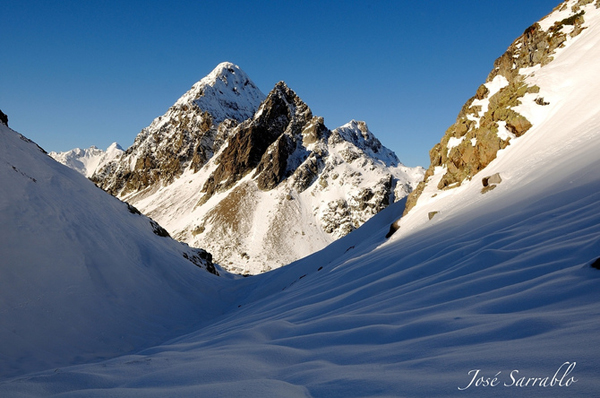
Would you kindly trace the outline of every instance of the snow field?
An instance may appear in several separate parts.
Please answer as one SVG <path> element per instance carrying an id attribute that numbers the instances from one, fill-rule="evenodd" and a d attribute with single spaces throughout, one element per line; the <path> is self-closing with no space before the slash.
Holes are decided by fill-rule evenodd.
<path id="1" fill-rule="evenodd" d="M 20 372 L 21 376 L 0 382 L 0 395 L 13 397 L 60 396 L 161 397 L 165 396 L 356 397 L 435 397 L 468 396 L 591 397 L 600 393 L 599 330 L 600 271 L 588 266 L 600 256 L 600 105 L 596 99 L 600 84 L 596 72 L 600 57 L 598 12 L 589 6 L 585 9 L 588 28 L 557 53 L 554 61 L 527 78 L 551 105 L 536 107 L 525 101 L 520 110 L 535 124 L 525 135 L 513 140 L 486 169 L 455 190 L 436 192 L 434 175 L 423 197 L 400 223 L 400 229 L 387 241 L 388 226 L 402 215 L 403 202 L 393 204 L 352 233 L 312 255 L 273 272 L 239 280 L 207 279 L 191 276 L 174 265 L 178 275 L 194 286 L 189 302 L 215 309 L 192 331 L 170 341 L 100 362 L 56 368 L 39 373 Z M 572 372 L 575 383 L 517 387 L 512 377 L 551 378 L 564 363 L 577 363 Z M 41 178 L 34 169 L 2 167 L 2 180 L 17 184 L 16 200 L 27 197 L 27 176 Z M 112 284 L 97 278 L 91 286 L 102 293 L 100 310 L 124 303 L 109 294 Z M 472 369 L 501 381 L 497 387 L 470 385 Z M 481 194 L 481 178 L 499 172 L 503 180 L 493 191 Z M 0 225 L 30 226 L 20 219 L 3 211 Z M 196 313 L 174 296 L 165 301 L 194 318 Z M 159 297 L 163 298 L 182 283 L 178 278 Z M 14 337 L 3 323 L 1 342 Z M 110 321 L 118 322 L 133 314 L 124 310 Z M 84 334 L 71 341 L 89 348 Z M 28 253 L 31 239 L 15 246 Z M 53 357 L 39 350 L 30 355 Z M 158 282 L 151 273 L 148 285 Z M 58 329 L 46 336 L 60 337 Z M 429 212 L 440 212 L 429 221 Z M 18 160 L 4 157 L 11 165 Z M 148 338 L 146 329 L 138 337 Z"/>

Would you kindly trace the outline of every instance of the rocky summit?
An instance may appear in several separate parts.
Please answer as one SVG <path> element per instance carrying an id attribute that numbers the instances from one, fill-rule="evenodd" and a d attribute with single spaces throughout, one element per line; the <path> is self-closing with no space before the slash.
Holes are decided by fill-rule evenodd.
<path id="1" fill-rule="evenodd" d="M 316 116 L 292 89 L 279 81 L 266 97 L 239 67 L 230 63 L 222 63 L 181 97 L 163 116 L 157 118 L 137 136 L 133 145 L 119 158 L 106 164 L 94 173 L 92 180 L 102 188 L 135 206 L 165 227 L 173 237 L 211 252 L 216 262 L 234 272 L 255 274 L 282 266 L 321 249 L 334 240 L 351 232 L 387 206 L 404 198 L 422 178 L 424 169 L 403 166 L 394 153 L 383 146 L 363 122 L 354 121 L 333 130 L 327 128 L 322 117 Z"/>
<path id="2" fill-rule="evenodd" d="M 162 116 L 156 119 L 136 137 L 134 144 L 125 152 L 121 162 L 114 162 L 100 169 L 92 176 L 92 180 L 104 189 L 117 196 L 121 196 L 142 191 L 157 184 L 162 185 L 171 183 L 187 169 L 200 170 L 226 140 L 229 132 L 240 122 L 252 116 L 265 96 L 240 68 L 230 63 L 221 63 L 207 76 L 198 82 L 187 92 Z"/>

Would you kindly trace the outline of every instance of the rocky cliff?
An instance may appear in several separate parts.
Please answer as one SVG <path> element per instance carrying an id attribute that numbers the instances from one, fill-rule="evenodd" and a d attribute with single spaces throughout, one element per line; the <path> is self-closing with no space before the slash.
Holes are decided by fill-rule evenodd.
<path id="1" fill-rule="evenodd" d="M 524 105 L 546 106 L 550 104 L 539 94 L 540 88 L 527 80 L 527 74 L 551 62 L 556 51 L 563 47 L 565 43 L 579 35 L 585 27 L 585 6 L 600 7 L 600 1 L 588 0 L 570 0 L 559 5 L 550 15 L 526 29 L 523 34 L 512 43 L 504 54 L 495 61 L 493 69 L 488 76 L 485 83 L 478 88 L 474 96 L 467 101 L 460 111 L 455 123 L 448 128 L 440 142 L 430 150 L 430 165 L 425 174 L 424 179 L 409 196 L 404 214 L 408 213 L 416 204 L 427 184 L 436 184 L 437 189 L 444 190 L 455 188 L 472 178 L 495 159 L 499 151 L 510 145 L 512 140 L 525 134 L 532 126 L 532 122 L 519 113 L 518 108 Z"/>

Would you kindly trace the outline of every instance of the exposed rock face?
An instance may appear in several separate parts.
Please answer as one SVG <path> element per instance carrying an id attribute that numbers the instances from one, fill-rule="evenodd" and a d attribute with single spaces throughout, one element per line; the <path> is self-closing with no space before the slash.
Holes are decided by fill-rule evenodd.
<path id="1" fill-rule="evenodd" d="M 292 149 L 292 141 L 302 128 L 312 116 L 310 109 L 283 82 L 279 82 L 261 106 L 255 118 L 240 125 L 231 138 L 228 145 L 219 156 L 217 167 L 203 187 L 203 191 L 207 193 L 206 200 L 217 191 L 227 190 L 252 170 L 256 169 L 255 174 L 258 178 L 259 188 L 266 190 L 274 188 L 282 179 L 286 170 L 288 156 Z M 273 145 L 272 150 L 267 153 L 267 149 Z"/>
<path id="2" fill-rule="evenodd" d="M 514 109 L 521 104 L 525 95 L 539 93 L 539 87 L 527 84 L 520 70 L 545 65 L 552 61 L 554 52 L 569 38 L 575 37 L 582 31 L 585 11 L 580 8 L 593 1 L 587 0 L 573 2 L 569 11 L 569 2 L 565 2 L 554 10 L 566 13 L 564 18 L 560 18 L 547 26 L 536 23 L 526 29 L 522 35 L 514 41 L 505 53 L 495 61 L 494 66 L 484 85 L 480 86 L 475 95 L 466 102 L 459 114 L 456 121 L 446 132 L 441 141 L 430 150 L 430 165 L 425 174 L 424 179 L 409 196 L 404 215 L 415 205 L 427 182 L 437 173 L 443 174 L 437 183 L 437 189 L 448 189 L 460 186 L 465 180 L 469 180 L 496 158 L 497 152 L 509 145 L 512 139 L 522 136 L 532 127 L 532 123 Z M 535 103 L 541 106 L 549 105 L 541 98 L 537 96 Z"/>
<path id="3" fill-rule="evenodd" d="M 255 273 L 278 267 L 307 255 L 357 228 L 379 211 L 408 194 L 422 177 L 424 169 L 403 167 L 394 153 L 382 145 L 363 122 L 354 121 L 332 131 L 327 128 L 322 117 L 314 116 L 308 106 L 283 82 L 277 83 L 267 97 L 247 93 L 240 99 L 263 97 L 252 112 L 235 113 L 248 107 L 233 100 L 243 90 L 238 85 L 231 87 L 235 77 L 247 91 L 253 85 L 239 68 L 227 66 L 203 79 L 204 85 L 222 84 L 221 90 L 230 100 L 224 101 L 216 93 L 213 99 L 219 106 L 213 107 L 210 101 L 198 102 L 209 90 L 194 84 L 197 94 L 187 93 L 168 112 L 142 131 L 131 148 L 117 161 L 111 163 L 93 177 L 98 185 L 132 204 L 157 221 L 174 237 L 212 252 L 216 262 L 233 271 Z"/>
<path id="4" fill-rule="evenodd" d="M 230 63 L 221 63 L 206 77 L 198 82 L 171 107 L 166 114 L 156 119 L 136 137 L 134 144 L 126 151 L 123 162 L 110 164 L 95 173 L 92 179 L 97 185 L 111 193 L 118 196 L 139 192 L 159 184 L 170 184 L 188 168 L 198 171 L 219 149 L 233 128 L 240 122 L 252 116 L 265 96 L 239 67 Z"/>

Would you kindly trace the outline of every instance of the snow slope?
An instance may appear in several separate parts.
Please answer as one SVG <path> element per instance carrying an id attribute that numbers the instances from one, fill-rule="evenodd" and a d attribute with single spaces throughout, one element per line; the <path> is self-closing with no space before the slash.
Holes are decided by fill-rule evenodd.
<path id="1" fill-rule="evenodd" d="M 400 228 L 388 241 L 384 238 L 389 226 L 403 211 L 402 203 L 393 204 L 352 233 L 310 257 L 263 275 L 228 282 L 224 288 L 236 293 L 236 300 L 227 312 L 192 332 L 160 345 L 106 361 L 51 370 L 0 382 L 0 395 L 23 397 L 43 396 L 184 397 L 210 396 L 279 397 L 467 397 L 591 397 L 600 395 L 600 367 L 598 323 L 600 319 L 600 271 L 589 266 L 600 254 L 600 104 L 596 99 L 600 84 L 596 73 L 600 58 L 600 12 L 591 4 L 586 7 L 586 29 L 557 53 L 553 62 L 537 70 L 534 77 L 550 106 L 535 109 L 538 113 L 533 127 L 523 136 L 516 139 L 479 175 L 457 189 L 424 196 L 400 223 Z M 493 190 L 482 195 L 480 177 L 500 171 L 503 181 Z M 476 371 L 495 386 L 469 385 Z M 440 211 L 429 221 L 428 213 Z"/>
<path id="2" fill-rule="evenodd" d="M 116 142 L 112 144 L 104 151 L 94 146 L 86 149 L 77 148 L 64 152 L 50 152 L 49 156 L 53 158 L 57 161 L 79 172 L 88 178 L 92 176 L 96 171 L 100 169 L 106 164 L 120 157 L 124 151 Z"/>
<path id="3" fill-rule="evenodd" d="M 124 203 L 100 190 L 82 175 L 56 162 L 33 143 L 0 123 L 0 375 L 4 377 L 25 372 L 110 357 L 151 345 L 189 329 L 191 325 L 218 314 L 228 299 L 220 296 L 221 278 L 206 272 L 207 262 L 201 259 L 204 253 L 156 233 L 162 232 L 156 224 Z M 198 266 L 187 260 L 184 256 L 196 261 Z M 219 306 L 207 305 L 214 300 Z"/>

